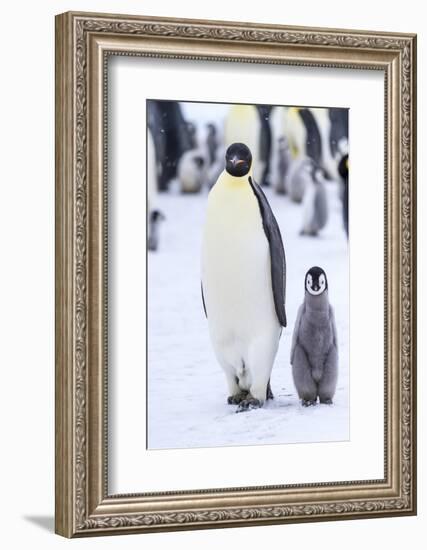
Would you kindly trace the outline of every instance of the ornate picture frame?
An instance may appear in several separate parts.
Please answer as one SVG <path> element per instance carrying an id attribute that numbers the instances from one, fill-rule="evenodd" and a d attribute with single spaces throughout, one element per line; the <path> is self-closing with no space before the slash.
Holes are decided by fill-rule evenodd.
<path id="1" fill-rule="evenodd" d="M 408 515 L 416 514 L 416 36 L 409 34 L 290 27 L 229 22 L 186 20 L 70 12 L 56 16 L 56 435 L 56 532 L 66 537 L 259 525 L 297 522 Z M 118 495 L 108 493 L 107 399 L 106 276 L 106 213 L 107 89 L 106 61 L 110 55 L 178 58 L 195 60 L 296 65 L 302 67 L 330 67 L 383 71 L 385 82 L 384 110 L 385 132 L 385 377 L 384 478 L 365 481 L 272 486 Z"/>

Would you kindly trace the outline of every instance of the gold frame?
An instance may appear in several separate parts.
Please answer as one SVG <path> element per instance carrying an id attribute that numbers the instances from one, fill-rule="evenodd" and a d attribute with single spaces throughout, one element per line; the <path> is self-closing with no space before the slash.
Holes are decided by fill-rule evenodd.
<path id="1" fill-rule="evenodd" d="M 242 23 L 80 13 L 67 13 L 56 16 L 56 510 L 56 532 L 66 537 L 222 527 L 416 514 L 416 158 L 416 36 L 409 34 L 288 27 Z M 106 290 L 104 270 L 106 260 L 105 235 L 105 176 L 106 58 L 111 54 L 259 63 L 293 64 L 301 66 L 363 68 L 385 72 L 385 232 L 386 236 L 385 351 L 385 477 L 381 480 L 289 486 L 209 490 L 110 496 L 107 491 L 106 414 Z"/>

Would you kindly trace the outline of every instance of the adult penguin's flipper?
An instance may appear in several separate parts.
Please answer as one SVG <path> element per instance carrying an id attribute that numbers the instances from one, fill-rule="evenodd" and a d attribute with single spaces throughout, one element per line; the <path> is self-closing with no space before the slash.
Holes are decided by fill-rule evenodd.
<path id="1" fill-rule="evenodd" d="M 204 298 L 203 289 L 203 285 L 201 281 L 201 294 L 203 306 L 204 312 L 207 319 L 207 314 L 205 302 Z"/>
<path id="2" fill-rule="evenodd" d="M 297 316 L 294 327 L 291 346 L 290 362 L 292 366 L 293 365 L 295 353 L 295 349 L 298 342 L 298 337 L 300 324 L 303 313 L 305 309 L 304 303 L 299 307 L 298 311 Z"/>
<path id="3" fill-rule="evenodd" d="M 265 195 L 260 186 L 254 181 L 252 177 L 249 177 L 249 182 L 258 202 L 262 219 L 264 231 L 268 241 L 270 250 L 272 287 L 273 291 L 276 314 L 280 323 L 284 328 L 287 324 L 285 306 L 286 280 L 286 262 L 284 249 L 280 229 Z"/>

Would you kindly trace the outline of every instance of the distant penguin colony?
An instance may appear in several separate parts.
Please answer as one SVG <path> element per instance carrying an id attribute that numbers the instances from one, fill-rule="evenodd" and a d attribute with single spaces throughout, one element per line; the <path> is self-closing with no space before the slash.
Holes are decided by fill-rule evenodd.
<path id="1" fill-rule="evenodd" d="M 270 169 L 273 188 L 278 194 L 286 193 L 290 186 L 291 175 L 296 172 L 295 162 L 300 162 L 309 158 L 323 169 L 327 180 L 338 179 L 338 164 L 341 157 L 346 151 L 348 140 L 348 110 L 340 108 L 321 108 L 315 107 L 305 108 L 277 106 L 272 109 L 270 120 L 272 137 L 271 142 Z M 285 138 L 290 154 L 289 169 L 284 185 L 279 173 L 278 162 L 280 142 Z"/>
<path id="2" fill-rule="evenodd" d="M 202 249 L 202 294 L 203 304 L 208 323 L 211 341 L 218 361 L 224 371 L 228 387 L 228 403 L 238 405 L 238 412 L 262 406 L 266 399 L 271 398 L 270 376 L 278 348 L 282 327 L 286 326 L 285 295 L 286 269 L 284 248 L 279 227 L 264 193 L 253 178 L 253 158 L 250 150 L 244 143 L 234 143 L 226 150 L 225 169 L 209 193 Z"/>
<path id="3" fill-rule="evenodd" d="M 328 283 L 325 271 L 319 267 L 312 267 L 306 274 L 304 283 L 305 295 L 303 304 L 300 306 L 294 328 L 293 334 L 290 360 L 295 387 L 303 406 L 308 406 L 316 404 L 318 397 L 321 404 L 331 404 L 335 393 L 338 373 L 338 354 L 337 335 L 333 307 L 329 304 L 328 293 Z"/>

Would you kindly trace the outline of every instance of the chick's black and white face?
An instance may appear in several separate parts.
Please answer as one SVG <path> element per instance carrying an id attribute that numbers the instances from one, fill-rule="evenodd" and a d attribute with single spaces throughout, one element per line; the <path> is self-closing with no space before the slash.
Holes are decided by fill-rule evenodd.
<path id="1" fill-rule="evenodd" d="M 251 167 L 252 161 L 252 157 L 250 149 L 246 145 L 242 143 L 234 143 L 228 147 L 225 158 L 226 162 L 226 171 L 231 175 L 237 177 L 241 177 L 247 175 Z"/>
<path id="2" fill-rule="evenodd" d="M 308 293 L 313 296 L 317 296 L 323 293 L 327 288 L 327 280 L 325 272 L 321 268 L 313 267 L 307 272 L 306 277 L 305 284 L 305 288 Z"/>

